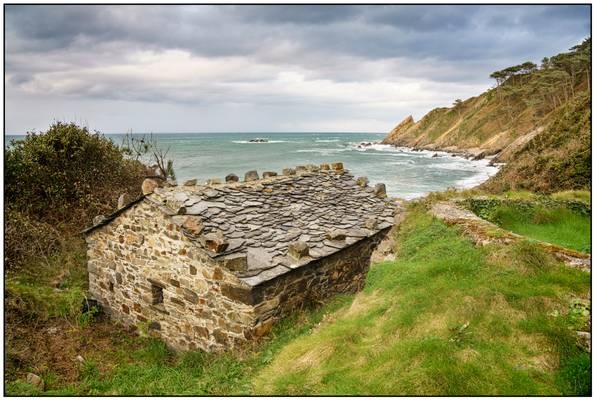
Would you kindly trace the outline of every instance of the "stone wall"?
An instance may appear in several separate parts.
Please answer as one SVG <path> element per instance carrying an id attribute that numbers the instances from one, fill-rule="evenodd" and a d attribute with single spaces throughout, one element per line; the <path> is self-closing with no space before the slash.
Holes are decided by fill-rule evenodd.
<path id="1" fill-rule="evenodd" d="M 112 318 L 127 325 L 132 325 L 160 337 L 172 348 L 183 350 L 202 349 L 208 351 L 218 351 L 238 346 L 245 341 L 264 334 L 270 330 L 274 321 L 307 304 L 320 302 L 339 293 L 354 293 L 363 287 L 370 262 L 370 256 L 377 245 L 387 234 L 388 228 L 326 257 L 314 261 L 254 287 L 250 287 L 199 249 L 182 233 L 180 217 L 169 215 L 166 210 L 146 199 L 136 204 L 116 217 L 113 221 L 90 232 L 87 237 L 89 282 L 90 295 L 95 298 Z"/>
<path id="2" fill-rule="evenodd" d="M 302 307 L 320 303 L 338 294 L 354 293 L 363 289 L 370 264 L 371 256 L 375 248 L 386 236 L 390 229 L 388 228 L 380 231 L 370 238 L 364 239 L 329 256 L 314 261 L 306 265 L 253 288 L 253 301 L 255 305 L 256 328 L 255 332 L 260 335 L 271 328 L 274 321 Z"/>
<path id="3" fill-rule="evenodd" d="M 216 351 L 235 346 L 251 334 L 254 323 L 253 307 L 229 298 L 221 293 L 221 286 L 232 287 L 241 285 L 237 277 L 217 265 L 207 256 L 199 251 L 182 233 L 180 228 L 156 206 L 145 200 L 133 206 L 108 224 L 93 231 L 87 236 L 88 252 L 89 292 L 91 296 L 98 300 L 104 310 L 114 319 L 128 325 L 134 325 L 161 338 L 173 348 L 184 350 L 200 348 L 209 351 Z M 163 304 L 154 304 L 155 291 L 162 291 Z"/>

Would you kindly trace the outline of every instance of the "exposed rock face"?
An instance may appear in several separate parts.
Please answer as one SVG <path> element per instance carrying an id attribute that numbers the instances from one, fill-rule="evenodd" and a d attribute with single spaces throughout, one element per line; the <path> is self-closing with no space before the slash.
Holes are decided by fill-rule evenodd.
<path id="1" fill-rule="evenodd" d="M 410 114 L 394 128 L 387 135 L 382 142 L 384 144 L 395 144 L 399 135 L 400 135 L 412 127 L 415 123 L 413 118 Z"/>
<path id="2" fill-rule="evenodd" d="M 396 205 L 376 197 L 371 189 L 358 186 L 353 176 L 336 162 L 332 170 L 306 165 L 290 176 L 270 176 L 266 179 L 226 185 L 155 188 L 154 192 L 110 217 L 111 222 L 87 231 L 89 291 L 111 317 L 128 325 L 147 324 L 151 335 L 159 336 L 174 348 L 216 351 L 233 347 L 269 331 L 274 321 L 309 301 L 318 301 L 338 293 L 355 292 L 363 286 L 372 252 L 391 227 Z M 366 221 L 373 217 L 376 223 L 370 226 Z"/>

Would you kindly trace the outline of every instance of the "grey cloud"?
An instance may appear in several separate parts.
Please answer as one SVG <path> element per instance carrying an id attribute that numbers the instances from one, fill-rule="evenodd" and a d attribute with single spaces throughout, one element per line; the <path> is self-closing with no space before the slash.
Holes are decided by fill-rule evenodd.
<path id="1" fill-rule="evenodd" d="M 338 84 L 384 82 L 416 80 L 437 86 L 448 83 L 459 86 L 461 97 L 472 87 L 491 85 L 488 75 L 494 70 L 526 60 L 534 61 L 567 49 L 590 34 L 590 6 L 531 5 L 527 6 L 505 5 L 450 5 L 315 6 L 311 5 L 291 6 L 228 6 L 206 5 L 163 6 L 149 5 L 138 6 L 6 5 L 5 10 L 6 66 L 7 86 L 34 96 L 36 79 L 51 79 L 49 73 L 68 73 L 69 83 L 47 89 L 56 97 L 131 101 L 208 106 L 216 104 L 242 103 L 291 105 L 316 101 L 299 95 L 246 92 L 243 88 L 266 87 L 276 78 L 275 72 L 251 72 L 258 65 L 270 66 L 271 71 L 294 71 L 310 80 L 328 80 Z M 218 81 L 187 87 L 167 82 L 168 71 L 151 78 L 109 74 L 93 77 L 83 70 L 95 69 L 100 70 L 119 65 L 135 65 L 132 57 L 141 50 L 151 50 L 156 58 L 171 50 L 183 50 L 195 56 L 225 61 L 224 57 L 240 57 L 251 61 L 240 74 L 218 77 Z"/>

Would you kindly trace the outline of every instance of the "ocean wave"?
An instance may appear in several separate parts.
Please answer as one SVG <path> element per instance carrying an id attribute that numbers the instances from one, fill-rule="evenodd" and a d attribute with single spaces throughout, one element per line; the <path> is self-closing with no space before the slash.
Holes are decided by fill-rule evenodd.
<path id="1" fill-rule="evenodd" d="M 327 143 L 338 142 L 341 140 L 339 139 L 323 139 L 318 139 L 314 141 L 318 143 Z"/>

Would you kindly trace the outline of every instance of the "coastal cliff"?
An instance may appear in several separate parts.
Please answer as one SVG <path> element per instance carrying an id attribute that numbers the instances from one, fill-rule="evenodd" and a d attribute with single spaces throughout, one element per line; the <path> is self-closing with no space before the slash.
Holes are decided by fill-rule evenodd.
<path id="1" fill-rule="evenodd" d="M 558 190 L 590 188 L 590 103 L 591 38 L 565 52 L 542 60 L 541 67 L 529 62 L 494 72 L 491 76 L 496 79 L 497 85 L 478 96 L 462 101 L 457 99 L 451 107 L 436 108 L 416 122 L 409 115 L 386 135 L 382 143 L 431 150 L 440 150 L 466 154 L 479 158 L 494 156 L 494 162 L 506 163 L 499 173 L 484 184 L 484 188 L 497 191 L 519 189 L 547 192 Z"/>

